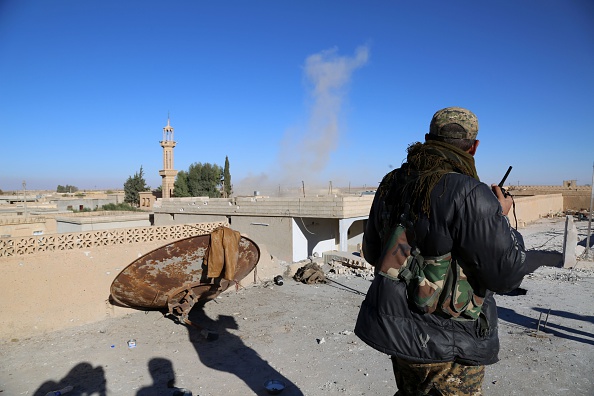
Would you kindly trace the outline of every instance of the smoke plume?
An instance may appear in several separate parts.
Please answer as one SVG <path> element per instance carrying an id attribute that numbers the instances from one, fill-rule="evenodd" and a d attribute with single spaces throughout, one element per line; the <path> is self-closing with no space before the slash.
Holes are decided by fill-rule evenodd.
<path id="1" fill-rule="evenodd" d="M 337 149 L 341 130 L 340 117 L 342 106 L 348 94 L 348 87 L 354 71 L 366 64 L 369 56 L 369 49 L 365 46 L 357 48 L 353 56 L 341 56 L 336 48 L 325 50 L 307 57 L 303 68 L 304 76 L 308 89 L 307 94 L 311 104 L 308 110 L 308 116 L 304 126 L 288 128 L 285 132 L 278 155 L 279 168 L 270 172 L 271 177 L 260 176 L 247 178 L 253 181 L 257 179 L 264 182 L 266 186 L 247 185 L 243 180 L 240 184 L 250 190 L 265 190 L 273 185 L 293 187 L 300 185 L 303 180 L 310 185 L 321 186 L 329 181 L 320 180 L 319 176 L 328 164 L 331 154 Z"/>
<path id="2" fill-rule="evenodd" d="M 279 158 L 283 171 L 283 179 L 293 183 L 319 174 L 327 165 L 331 154 L 337 148 L 340 136 L 340 116 L 342 105 L 346 97 L 348 86 L 354 71 L 367 63 L 369 50 L 365 47 L 358 47 L 353 57 L 339 55 L 336 48 L 311 55 L 305 60 L 304 73 L 308 83 L 308 95 L 312 101 L 306 126 L 301 130 L 294 128 L 286 132 L 283 140 Z"/>

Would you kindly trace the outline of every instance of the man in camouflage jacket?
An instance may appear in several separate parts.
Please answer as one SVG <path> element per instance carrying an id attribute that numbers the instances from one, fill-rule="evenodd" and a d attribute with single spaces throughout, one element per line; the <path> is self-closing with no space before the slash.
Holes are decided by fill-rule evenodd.
<path id="1" fill-rule="evenodd" d="M 429 133 L 425 135 L 425 143 L 415 143 L 408 147 L 407 162 L 385 176 L 376 192 L 363 238 L 364 259 L 376 267 L 376 276 L 361 307 L 354 332 L 370 346 L 391 356 L 399 395 L 480 395 L 485 366 L 497 362 L 499 347 L 496 304 L 492 292 L 508 292 L 518 287 L 526 273 L 525 250 L 521 235 L 511 227 L 507 216 L 513 201 L 496 185 L 489 186 L 480 182 L 475 167 L 474 158 L 479 142 L 476 138 L 478 131 L 478 121 L 475 115 L 466 109 L 451 107 L 436 112 L 431 121 Z M 434 309 L 421 309 L 411 301 L 419 288 L 414 288 L 415 277 L 410 284 L 401 277 L 391 276 L 382 270 L 386 257 L 384 250 L 389 234 L 405 212 L 410 214 L 406 219 L 408 240 L 429 263 L 442 262 L 448 265 L 449 282 L 435 281 L 443 289 Z M 461 301 L 461 308 L 456 312 L 449 309 Z M 444 296 L 449 292 L 454 301 L 444 301 Z"/>

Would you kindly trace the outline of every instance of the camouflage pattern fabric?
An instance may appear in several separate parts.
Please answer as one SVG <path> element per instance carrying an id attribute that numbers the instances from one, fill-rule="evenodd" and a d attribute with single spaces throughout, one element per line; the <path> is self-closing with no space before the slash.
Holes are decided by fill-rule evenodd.
<path id="1" fill-rule="evenodd" d="M 468 281 L 461 266 L 454 262 L 449 275 L 444 286 L 444 292 L 441 297 L 441 310 L 445 313 L 450 315 L 454 318 L 466 319 L 476 320 L 480 315 L 484 299 L 474 294 L 473 288 Z"/>
<path id="2" fill-rule="evenodd" d="M 447 254 L 442 256 L 433 258 L 425 258 L 421 267 L 418 271 L 415 283 L 415 291 L 411 294 L 414 304 L 423 312 L 428 313 L 432 313 L 438 308 L 438 299 L 442 293 L 446 282 L 446 278 L 450 269 L 451 261 L 451 254 Z"/>
<path id="3" fill-rule="evenodd" d="M 390 234 L 381 257 L 380 265 L 378 266 L 381 274 L 393 280 L 397 280 L 402 279 L 402 273 L 404 269 L 410 267 L 412 258 L 411 253 L 411 247 L 409 244 L 406 229 L 399 223 Z"/>
<path id="4" fill-rule="evenodd" d="M 411 363 L 396 357 L 392 357 L 392 363 L 398 391 L 394 396 L 424 396 L 429 395 L 436 396 L 482 396 L 482 383 L 484 378 L 485 366 L 467 366 L 452 362 L 423 364 Z"/>
<path id="5" fill-rule="evenodd" d="M 380 260 L 379 275 L 398 281 L 402 280 L 406 283 L 409 290 L 409 300 L 423 313 L 433 313 L 437 310 L 455 319 L 462 320 L 476 320 L 481 312 L 483 299 L 475 294 L 462 269 L 455 260 L 453 261 L 450 253 L 437 257 L 423 257 L 418 250 L 410 245 L 408 232 L 402 224 L 397 224 L 388 237 Z"/>
<path id="6" fill-rule="evenodd" d="M 476 139 L 478 132 L 478 120 L 475 114 L 466 109 L 458 107 L 449 107 L 436 112 L 433 117 L 430 124 L 430 134 L 433 135 L 459 139 Z M 449 124 L 459 124 L 464 130 L 464 132 L 446 132 L 442 131 L 442 127 Z"/>

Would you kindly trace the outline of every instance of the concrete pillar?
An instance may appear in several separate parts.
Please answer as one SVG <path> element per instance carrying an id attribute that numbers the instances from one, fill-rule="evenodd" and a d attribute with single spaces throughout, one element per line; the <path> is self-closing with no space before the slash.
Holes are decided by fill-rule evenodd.
<path id="1" fill-rule="evenodd" d="M 575 267 L 576 263 L 576 254 L 577 242 L 578 236 L 577 229 L 573 221 L 573 216 L 567 214 L 566 219 L 564 235 L 563 252 L 563 268 L 570 268 Z"/>

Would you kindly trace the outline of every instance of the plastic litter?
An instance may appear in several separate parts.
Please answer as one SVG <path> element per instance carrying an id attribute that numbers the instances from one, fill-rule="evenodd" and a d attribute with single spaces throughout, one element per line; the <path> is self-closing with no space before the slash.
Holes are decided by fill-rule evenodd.
<path id="1" fill-rule="evenodd" d="M 178 388 L 180 389 L 176 389 L 173 393 L 172 396 L 192 396 L 192 392 L 190 390 L 183 388 Z"/>
<path id="2" fill-rule="evenodd" d="M 48 392 L 45 396 L 60 396 L 73 390 L 73 386 L 67 386 L 59 390 L 53 391 Z"/>
<path id="3" fill-rule="evenodd" d="M 280 380 L 276 380 L 272 379 L 273 380 L 268 380 L 264 385 L 268 393 L 274 395 L 280 394 L 285 388 L 285 386 L 286 386 L 284 382 Z"/>

